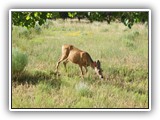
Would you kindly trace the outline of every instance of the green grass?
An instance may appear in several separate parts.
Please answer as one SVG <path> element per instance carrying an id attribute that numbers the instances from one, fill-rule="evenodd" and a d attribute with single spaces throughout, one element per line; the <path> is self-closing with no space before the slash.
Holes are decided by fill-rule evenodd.
<path id="1" fill-rule="evenodd" d="M 12 80 L 12 108 L 148 108 L 148 30 L 146 26 L 141 24 L 135 24 L 130 30 L 121 23 L 111 23 L 109 26 L 106 22 L 101 23 L 97 22 L 90 23 L 86 22 L 77 22 L 73 20 L 61 21 L 63 20 L 57 20 L 55 21 L 49 21 L 49 24 L 42 26 L 40 33 L 37 33 L 35 29 L 27 30 L 20 27 L 13 26 L 12 35 L 12 48 L 16 47 L 28 55 L 28 63 L 24 73 L 17 78 Z M 99 80 L 92 69 L 88 67 L 88 72 L 85 76 L 84 81 L 80 76 L 80 70 L 77 65 L 70 63 L 67 64 L 67 74 L 62 64 L 60 64 L 59 71 L 61 76 L 57 77 L 54 74 L 56 64 L 61 54 L 61 46 L 64 44 L 71 44 L 85 51 L 89 52 L 94 61 L 100 59 L 105 79 L 104 81 Z"/>

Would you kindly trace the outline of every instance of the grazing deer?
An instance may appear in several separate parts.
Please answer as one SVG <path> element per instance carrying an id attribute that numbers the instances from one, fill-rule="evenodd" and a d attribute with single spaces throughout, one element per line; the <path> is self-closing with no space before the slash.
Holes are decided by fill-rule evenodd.
<path id="1" fill-rule="evenodd" d="M 87 71 L 87 67 L 89 66 L 94 69 L 96 73 L 99 77 L 99 78 L 103 79 L 102 71 L 100 62 L 98 59 L 97 62 L 93 61 L 89 54 L 88 53 L 77 48 L 72 45 L 63 45 L 62 48 L 62 54 L 58 62 L 57 61 L 56 69 L 56 73 L 58 73 L 58 68 L 60 63 L 63 62 L 65 68 L 66 70 L 66 65 L 70 60 L 73 63 L 78 64 L 80 68 L 82 76 L 82 78 L 84 74 L 82 68 L 83 66 L 85 69 L 87 74 L 88 69 Z"/>

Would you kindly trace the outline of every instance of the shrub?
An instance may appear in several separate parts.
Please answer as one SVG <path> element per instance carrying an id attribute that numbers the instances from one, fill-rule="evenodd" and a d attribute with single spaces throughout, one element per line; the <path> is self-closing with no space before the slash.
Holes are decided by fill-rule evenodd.
<path id="1" fill-rule="evenodd" d="M 18 31 L 17 31 L 19 35 L 19 37 L 23 37 L 22 38 L 24 37 L 29 38 L 30 34 L 30 31 L 25 27 L 19 27 Z"/>
<path id="2" fill-rule="evenodd" d="M 80 96 L 91 97 L 92 95 L 92 93 L 89 88 L 87 84 L 83 82 L 80 82 L 80 83 L 76 85 L 76 90 Z"/>
<path id="3" fill-rule="evenodd" d="M 28 58 L 26 54 L 21 51 L 17 48 L 13 48 L 12 51 L 12 75 L 14 76 L 22 72 L 27 64 L 28 62 Z"/>
<path id="4" fill-rule="evenodd" d="M 44 28 L 48 29 L 53 26 L 53 24 L 52 20 L 46 19 L 46 22 L 41 26 Z"/>
<path id="5" fill-rule="evenodd" d="M 41 32 L 41 28 L 39 24 L 39 21 L 36 21 L 35 26 L 34 28 L 37 34 L 40 34 Z"/>

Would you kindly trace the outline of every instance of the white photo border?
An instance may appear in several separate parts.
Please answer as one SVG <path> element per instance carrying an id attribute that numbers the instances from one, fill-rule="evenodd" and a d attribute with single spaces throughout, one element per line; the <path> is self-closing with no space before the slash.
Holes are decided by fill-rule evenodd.
<path id="1" fill-rule="evenodd" d="M 9 110 L 12 111 L 151 111 L 151 10 L 149 9 L 10 9 L 9 12 Z M 148 90 L 148 108 L 84 108 L 86 109 L 82 108 L 83 109 L 79 108 L 12 108 L 12 87 L 11 76 L 11 72 L 12 48 L 12 37 L 11 33 L 12 27 L 12 12 L 16 12 L 17 11 L 31 11 L 48 12 L 69 12 L 67 11 L 74 12 L 74 11 L 81 12 L 85 12 L 89 11 L 94 12 L 100 11 L 99 12 L 107 11 L 105 12 L 126 12 L 124 11 L 133 12 L 148 12 L 148 48 L 148 84 L 149 89 Z"/>

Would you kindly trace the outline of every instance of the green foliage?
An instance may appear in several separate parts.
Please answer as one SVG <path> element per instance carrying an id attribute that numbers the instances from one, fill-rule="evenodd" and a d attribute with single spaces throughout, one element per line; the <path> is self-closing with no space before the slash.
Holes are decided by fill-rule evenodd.
<path id="1" fill-rule="evenodd" d="M 74 18 L 76 16 L 77 12 L 68 12 L 68 16 L 71 18 Z"/>
<path id="2" fill-rule="evenodd" d="M 98 21 L 102 21 L 104 19 L 102 15 L 100 14 L 102 13 L 96 12 L 88 12 L 88 16 L 86 17 L 91 21 L 89 22 Z"/>
<path id="3" fill-rule="evenodd" d="M 46 19 L 47 19 L 52 17 L 52 13 L 50 12 L 12 12 L 12 24 L 17 26 L 21 26 L 25 27 L 24 26 L 28 28 L 34 27 L 36 22 L 38 21 L 39 23 L 39 25 L 41 25 L 45 23 Z"/>
<path id="4" fill-rule="evenodd" d="M 122 12 L 121 15 L 121 22 L 123 22 L 126 27 L 127 25 L 130 29 L 132 27 L 134 23 L 144 22 L 143 23 L 146 21 L 148 21 L 148 12 Z"/>
<path id="5" fill-rule="evenodd" d="M 22 52 L 17 48 L 12 48 L 12 74 L 13 76 L 17 74 L 22 72 L 26 66 L 28 62 L 28 58 L 26 54 Z"/>
<path id="6" fill-rule="evenodd" d="M 39 24 L 40 25 L 41 25 L 45 23 L 46 19 L 55 19 L 60 18 L 64 19 L 69 18 L 78 18 L 80 22 L 80 18 L 81 19 L 87 18 L 90 22 L 96 21 L 100 21 L 101 22 L 106 21 L 109 23 L 112 21 L 118 20 L 125 24 L 124 25 L 129 27 L 130 28 L 132 27 L 134 23 L 144 22 L 148 21 L 148 12 L 14 12 L 13 10 L 12 15 L 12 24 L 15 25 L 20 26 L 24 26 L 28 28 L 34 27 L 35 24 L 38 20 Z"/>
<path id="7" fill-rule="evenodd" d="M 52 12 L 52 17 L 51 18 L 55 19 L 60 18 L 60 16 L 59 12 Z"/>

